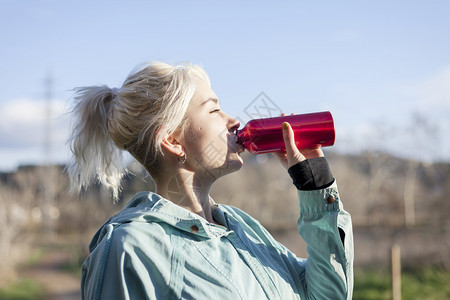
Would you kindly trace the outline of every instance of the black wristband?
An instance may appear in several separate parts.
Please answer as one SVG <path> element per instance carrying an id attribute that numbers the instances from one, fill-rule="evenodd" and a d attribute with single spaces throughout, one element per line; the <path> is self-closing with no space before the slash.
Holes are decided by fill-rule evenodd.
<path id="1" fill-rule="evenodd" d="M 313 190 L 322 189 L 327 187 L 331 185 L 334 181 L 334 179 L 328 164 L 327 160 L 323 157 L 319 157 L 305 160 L 294 165 L 289 168 L 288 172 L 292 179 L 294 184 L 298 190 Z"/>

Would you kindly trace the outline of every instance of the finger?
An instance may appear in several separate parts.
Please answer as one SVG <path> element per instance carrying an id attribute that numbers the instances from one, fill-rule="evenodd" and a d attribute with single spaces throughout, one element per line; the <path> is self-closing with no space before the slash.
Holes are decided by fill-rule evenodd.
<path id="1" fill-rule="evenodd" d="M 296 146 L 295 141 L 294 133 L 292 129 L 292 128 L 288 122 L 283 122 L 282 126 L 283 128 L 283 138 L 285 143 L 286 149 L 286 153 L 288 157 L 291 156 L 289 157 L 297 156 L 298 150 Z"/>
<path id="2" fill-rule="evenodd" d="M 286 152 L 282 151 L 284 152 L 272 152 L 272 156 L 273 154 L 277 159 L 285 161 L 287 160 L 287 157 Z"/>

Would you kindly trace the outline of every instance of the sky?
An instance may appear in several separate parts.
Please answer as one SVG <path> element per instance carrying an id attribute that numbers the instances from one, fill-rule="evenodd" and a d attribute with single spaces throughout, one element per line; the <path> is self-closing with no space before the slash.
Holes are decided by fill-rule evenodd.
<path id="1" fill-rule="evenodd" d="M 170 63 L 191 62 L 202 66 L 210 76 L 213 89 L 220 99 L 223 111 L 240 119 L 243 126 L 252 116 L 248 108 L 261 106 L 262 100 L 271 103 L 276 112 L 297 113 L 329 111 L 333 114 L 336 130 L 336 143 L 329 151 L 355 153 L 369 149 L 387 151 L 396 155 L 426 160 L 450 161 L 450 1 L 252 1 L 114 1 L 0 0 L 0 171 L 10 171 L 23 164 L 64 163 L 70 155 L 66 141 L 70 133 L 70 110 L 74 87 L 105 84 L 111 87 L 119 87 L 133 68 L 142 63 L 155 60 Z"/>

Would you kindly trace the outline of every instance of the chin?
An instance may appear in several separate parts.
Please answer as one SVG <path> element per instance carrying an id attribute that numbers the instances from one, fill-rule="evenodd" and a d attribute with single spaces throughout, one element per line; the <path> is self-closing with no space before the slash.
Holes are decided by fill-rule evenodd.
<path id="1" fill-rule="evenodd" d="M 243 161 L 241 157 L 237 155 L 234 157 L 226 161 L 219 169 L 219 171 L 220 177 L 237 171 L 241 169 L 243 165 Z"/>
<path id="2" fill-rule="evenodd" d="M 241 158 L 238 159 L 240 160 L 235 160 L 229 163 L 229 167 L 232 172 L 233 172 L 237 171 L 241 169 L 243 165 L 243 162 Z"/>
<path id="3" fill-rule="evenodd" d="M 238 155 L 235 156 L 237 157 L 229 161 L 227 165 L 229 173 L 235 172 L 241 169 L 243 165 L 243 161 L 241 157 Z"/>

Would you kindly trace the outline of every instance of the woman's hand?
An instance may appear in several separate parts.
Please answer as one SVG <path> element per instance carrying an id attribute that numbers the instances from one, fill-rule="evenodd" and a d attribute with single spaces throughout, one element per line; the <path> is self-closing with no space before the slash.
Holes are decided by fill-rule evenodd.
<path id="1" fill-rule="evenodd" d="M 292 128 L 288 122 L 284 122 L 282 125 L 284 143 L 285 141 L 286 151 L 273 153 L 274 156 L 278 158 L 282 165 L 287 169 L 296 164 L 307 159 L 320 157 L 324 156 L 323 152 L 320 146 L 313 148 L 298 149 L 295 143 L 294 133 Z"/>

